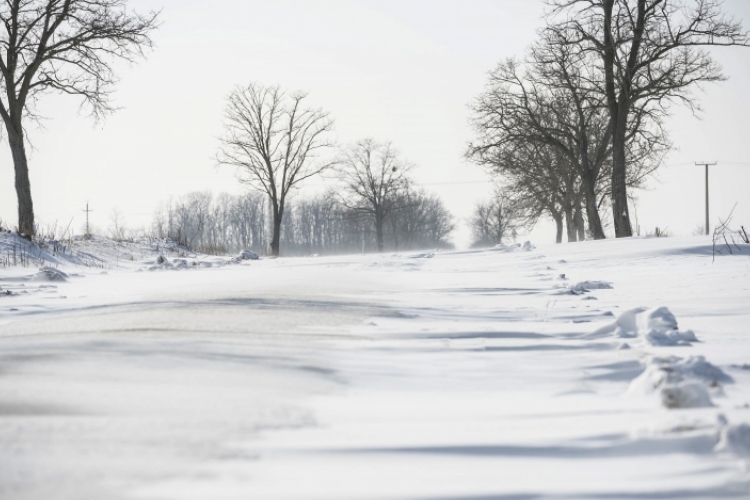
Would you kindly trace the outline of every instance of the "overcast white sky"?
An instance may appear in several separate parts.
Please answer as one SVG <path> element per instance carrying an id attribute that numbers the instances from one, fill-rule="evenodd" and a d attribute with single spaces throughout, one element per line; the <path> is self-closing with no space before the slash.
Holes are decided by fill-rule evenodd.
<path id="1" fill-rule="evenodd" d="M 28 127 L 34 148 L 30 158 L 32 190 L 39 223 L 82 226 L 86 201 L 91 204 L 93 224 L 105 230 L 113 209 L 119 209 L 130 226 L 147 226 L 158 203 L 196 190 L 241 192 L 232 170 L 215 168 L 214 158 L 222 128 L 224 98 L 235 85 L 253 81 L 310 91 L 310 102 L 331 112 L 339 141 L 344 143 L 366 137 L 393 141 L 404 156 L 418 166 L 413 176 L 428 189 L 439 194 L 460 221 L 467 217 L 474 203 L 488 195 L 487 175 L 461 158 L 471 135 L 467 103 L 482 90 L 488 71 L 504 58 L 522 54 L 541 24 L 542 0 L 139 0 L 130 2 L 138 11 L 161 10 L 162 27 L 154 34 L 155 50 L 136 66 L 123 65 L 115 103 L 123 108 L 99 125 L 79 114 L 75 99 L 50 96 L 39 109 L 45 115 L 44 128 Z M 674 234 L 690 234 L 703 219 L 703 173 L 694 160 L 717 160 L 721 163 L 711 171 L 712 219 L 728 213 L 736 202 L 735 220 L 750 227 L 750 49 L 730 48 L 715 51 L 730 81 L 707 87 L 701 99 L 704 110 L 700 121 L 684 110 L 677 110 L 668 125 L 678 150 L 670 154 L 649 192 L 640 192 L 636 215 L 643 231 L 666 226 Z M 6 144 L 0 148 L 0 219 L 16 224 L 16 202 L 10 153 Z M 750 0 L 725 0 L 725 9 L 750 24 Z M 550 224 L 542 225 L 532 236 L 540 241 L 553 237 Z M 456 235 L 459 245 L 467 239 L 465 230 Z"/>

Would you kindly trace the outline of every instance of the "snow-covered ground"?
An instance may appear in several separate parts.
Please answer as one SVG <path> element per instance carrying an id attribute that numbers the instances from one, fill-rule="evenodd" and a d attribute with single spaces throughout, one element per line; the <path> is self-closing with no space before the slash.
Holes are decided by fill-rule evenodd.
<path id="1" fill-rule="evenodd" d="M 100 240 L 61 254 L 79 257 L 38 256 L 45 269 L 0 266 L 0 499 L 312 499 L 507 500 L 514 499 L 750 498 L 750 248 L 712 260 L 710 239 L 699 237 L 605 241 L 534 248 L 530 245 L 477 251 L 251 260 L 199 256 L 144 244 L 127 247 Z"/>

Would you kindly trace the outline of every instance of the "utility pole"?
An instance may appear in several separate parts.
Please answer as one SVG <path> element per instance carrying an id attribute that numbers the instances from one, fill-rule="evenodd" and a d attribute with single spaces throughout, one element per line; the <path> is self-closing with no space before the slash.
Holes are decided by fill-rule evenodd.
<path id="1" fill-rule="evenodd" d="M 87 201 L 86 208 L 86 209 L 82 211 L 86 212 L 86 231 L 85 236 L 86 238 L 90 237 L 89 215 L 89 213 L 93 211 L 89 209 L 89 204 Z"/>
<path id="2" fill-rule="evenodd" d="M 701 165 L 705 167 L 705 234 L 708 235 L 709 233 L 709 172 L 708 167 L 716 165 L 718 163 L 715 161 L 713 162 L 695 162 L 695 165 L 699 166 Z"/>

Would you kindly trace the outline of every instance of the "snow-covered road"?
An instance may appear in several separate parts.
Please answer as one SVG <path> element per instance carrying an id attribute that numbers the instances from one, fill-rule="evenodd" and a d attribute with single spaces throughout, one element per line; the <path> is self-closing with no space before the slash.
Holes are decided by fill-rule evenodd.
<path id="1" fill-rule="evenodd" d="M 532 249 L 511 248 L 449 253 L 264 260 L 223 267 L 135 273 L 137 262 L 127 270 L 64 270 L 83 275 L 64 282 L 23 281 L 30 270 L 0 271 L 0 289 L 12 292 L 0 298 L 0 499 L 384 499 L 447 500 L 601 498 L 750 498 L 750 250 L 713 260 L 705 237 L 592 242 Z"/>

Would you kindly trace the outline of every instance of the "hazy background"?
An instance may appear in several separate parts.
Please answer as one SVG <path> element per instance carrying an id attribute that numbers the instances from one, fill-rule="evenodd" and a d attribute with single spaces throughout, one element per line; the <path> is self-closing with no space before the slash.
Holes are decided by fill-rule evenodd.
<path id="1" fill-rule="evenodd" d="M 489 179 L 479 168 L 461 159 L 471 134 L 467 104 L 483 89 L 487 72 L 505 57 L 521 56 L 542 23 L 543 3 L 535 0 L 138 0 L 130 3 L 137 11 L 161 10 L 162 27 L 154 34 L 155 50 L 136 66 L 122 65 L 115 103 L 123 109 L 99 124 L 80 114 L 75 98 L 51 96 L 39 105 L 45 120 L 39 126 L 29 123 L 31 183 L 38 223 L 83 228 L 85 202 L 91 203 L 93 224 L 105 232 L 113 209 L 118 209 L 130 227 L 147 226 L 158 203 L 197 190 L 242 192 L 232 169 L 214 167 L 225 97 L 235 85 L 253 81 L 310 91 L 310 102 L 331 112 L 339 142 L 345 143 L 369 136 L 381 140 L 392 140 L 405 157 L 418 166 L 412 176 L 427 189 L 439 194 L 461 223 L 469 214 L 476 201 L 489 196 Z M 677 150 L 670 154 L 648 190 L 639 192 L 635 216 L 643 234 L 658 225 L 674 234 L 691 234 L 704 219 L 703 169 L 692 165 L 695 160 L 719 160 L 711 171 L 712 223 L 736 206 L 735 222 L 750 225 L 750 49 L 728 48 L 714 50 L 730 81 L 704 88 L 701 119 L 678 107 L 668 125 Z M 6 142 L 0 151 L 0 218 L 12 227 L 17 221 L 12 161 Z M 750 1 L 725 0 L 725 9 L 750 25 Z M 531 236 L 534 241 L 553 241 L 553 224 L 541 223 Z M 468 232 L 462 226 L 453 239 L 460 246 L 468 244 Z M 312 179 L 308 193 L 323 189 L 323 181 Z"/>

